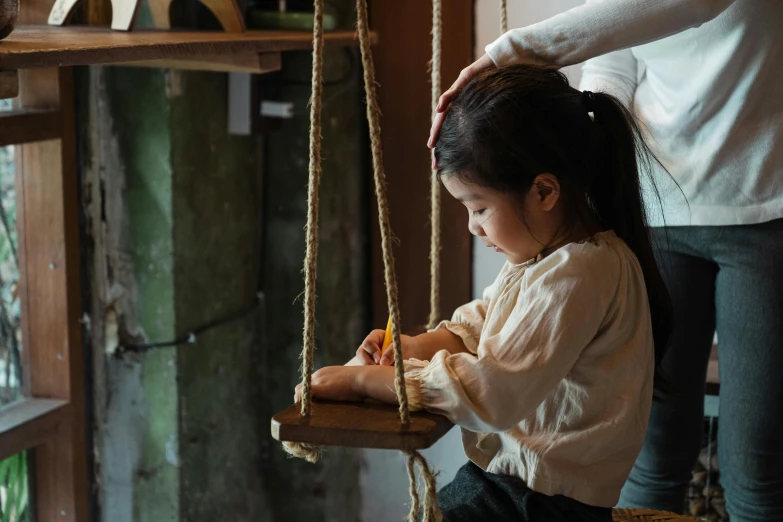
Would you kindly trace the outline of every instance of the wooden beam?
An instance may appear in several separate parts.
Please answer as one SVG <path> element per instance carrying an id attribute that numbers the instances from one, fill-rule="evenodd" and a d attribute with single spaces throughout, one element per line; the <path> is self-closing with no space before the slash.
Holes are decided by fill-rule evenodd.
<path id="1" fill-rule="evenodd" d="M 0 112 L 0 146 L 29 143 L 59 138 L 61 133 L 59 111 L 51 109 L 30 109 L 5 112 Z"/>
<path id="2" fill-rule="evenodd" d="M 16 70 L 7 70 L 5 71 L 0 71 L 0 99 L 6 99 L 18 97 L 19 90 L 18 73 Z"/>
<path id="3" fill-rule="evenodd" d="M 191 60 L 155 60 L 136 62 L 117 63 L 112 65 L 131 67 L 156 68 L 221 72 L 236 72 L 256 74 L 261 74 L 279 71 L 282 65 L 281 53 L 252 53 L 239 53 L 234 55 L 221 57 L 214 56 L 195 57 Z"/>
<path id="4" fill-rule="evenodd" d="M 7 406 L 0 410 L 0 461 L 18 453 L 35 447 L 41 444 L 48 438 L 54 435 L 58 424 L 68 419 L 69 414 L 67 401 L 58 400 L 34 399 L 26 398 L 21 401 Z"/>

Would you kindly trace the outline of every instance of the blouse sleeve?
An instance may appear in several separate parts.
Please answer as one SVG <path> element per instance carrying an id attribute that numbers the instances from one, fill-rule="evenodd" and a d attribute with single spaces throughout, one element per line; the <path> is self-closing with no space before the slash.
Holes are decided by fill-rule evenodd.
<path id="1" fill-rule="evenodd" d="M 585 347 L 593 340 L 603 323 L 616 294 L 619 282 L 620 262 L 617 254 L 608 249 L 590 259 L 589 263 L 578 262 L 562 263 L 530 275 L 526 288 L 511 305 L 507 320 L 498 334 L 481 339 L 476 355 L 465 353 L 451 355 L 445 351 L 438 352 L 429 363 L 412 360 L 407 363 L 406 384 L 410 405 L 415 409 L 424 409 L 445 415 L 453 422 L 469 430 L 479 432 L 502 432 L 512 428 L 539 405 L 571 370 Z M 556 263 L 554 253 L 540 263 Z"/>
<path id="2" fill-rule="evenodd" d="M 525 27 L 511 30 L 486 47 L 486 52 L 498 67 L 522 63 L 561 66 L 572 65 L 603 54 L 651 42 L 702 24 L 716 17 L 736 0 L 593 0 L 541 22 Z"/>

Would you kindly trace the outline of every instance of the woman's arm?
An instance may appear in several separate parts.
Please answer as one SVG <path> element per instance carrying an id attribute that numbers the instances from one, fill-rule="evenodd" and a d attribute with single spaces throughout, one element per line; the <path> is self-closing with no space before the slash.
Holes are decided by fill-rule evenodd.
<path id="1" fill-rule="evenodd" d="M 582 77 L 579 88 L 584 91 L 604 92 L 616 96 L 626 107 L 631 110 L 637 85 L 638 63 L 630 49 L 617 51 L 588 60 L 582 68 Z"/>
<path id="2" fill-rule="evenodd" d="M 536 24 L 509 31 L 485 48 L 487 53 L 461 71 L 456 81 L 440 98 L 428 141 L 428 147 L 434 148 L 438 140 L 440 129 L 450 106 L 460 89 L 483 70 L 493 67 L 501 67 L 516 64 L 535 64 L 561 67 L 578 63 L 604 54 L 661 39 L 712 20 L 730 6 L 736 0 L 588 0 L 586 4 L 572 9 Z"/>
<path id="3" fill-rule="evenodd" d="M 680 32 L 712 20 L 732 4 L 735 0 L 593 0 L 536 24 L 508 31 L 485 49 L 497 67 L 524 63 L 561 66 L 572 65 L 614 51 L 648 43 Z"/>

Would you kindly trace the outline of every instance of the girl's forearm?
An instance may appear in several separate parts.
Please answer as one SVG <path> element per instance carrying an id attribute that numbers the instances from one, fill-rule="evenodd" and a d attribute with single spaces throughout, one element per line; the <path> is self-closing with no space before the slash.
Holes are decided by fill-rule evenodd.
<path id="1" fill-rule="evenodd" d="M 463 340 L 458 336 L 443 328 L 438 329 L 438 330 L 419 335 L 413 338 L 416 345 L 416 353 L 420 355 L 417 358 L 424 360 L 431 360 L 436 353 L 442 350 L 447 350 L 450 354 L 465 353 L 469 353 L 469 351 L 465 346 Z"/>
<path id="2" fill-rule="evenodd" d="M 354 389 L 357 394 L 389 404 L 398 404 L 394 383 L 395 379 L 395 370 L 393 366 L 388 366 L 374 365 L 372 366 L 363 366 L 357 369 L 357 373 L 354 380 Z"/>

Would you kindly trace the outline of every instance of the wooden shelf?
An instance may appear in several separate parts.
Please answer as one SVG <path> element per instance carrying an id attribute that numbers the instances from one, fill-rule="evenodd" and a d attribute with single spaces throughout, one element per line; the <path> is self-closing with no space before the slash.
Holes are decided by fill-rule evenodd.
<path id="1" fill-rule="evenodd" d="M 176 66 L 178 62 L 190 64 L 190 68 L 201 61 L 211 64 L 210 70 L 236 70 L 236 62 L 242 62 L 244 70 L 248 70 L 247 63 L 255 56 L 292 50 L 304 50 L 312 48 L 312 33 L 300 31 L 247 31 L 240 33 L 231 33 L 207 31 L 143 30 L 120 32 L 101 27 L 71 26 L 64 27 L 44 26 L 18 26 L 10 36 L 0 42 L 0 71 L 34 68 L 104 64 L 115 64 L 157 61 L 157 66 Z M 359 45 L 355 33 L 350 31 L 325 33 L 325 44 L 331 46 L 348 46 Z M 225 59 L 226 68 L 218 66 Z M 263 72 L 264 67 L 261 63 L 258 68 Z"/>

